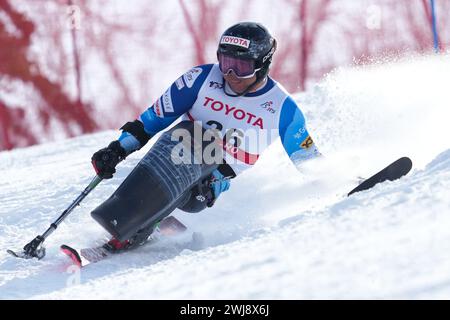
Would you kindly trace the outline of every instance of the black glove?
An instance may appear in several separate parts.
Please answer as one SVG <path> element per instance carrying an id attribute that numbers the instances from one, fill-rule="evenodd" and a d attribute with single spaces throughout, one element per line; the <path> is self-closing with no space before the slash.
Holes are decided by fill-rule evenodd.
<path id="1" fill-rule="evenodd" d="M 114 141 L 110 143 L 108 147 L 102 149 L 93 154 L 92 159 L 92 164 L 98 176 L 104 179 L 110 179 L 116 171 L 115 169 L 116 165 L 126 157 L 126 153 L 125 149 L 121 146 L 119 141 Z"/>

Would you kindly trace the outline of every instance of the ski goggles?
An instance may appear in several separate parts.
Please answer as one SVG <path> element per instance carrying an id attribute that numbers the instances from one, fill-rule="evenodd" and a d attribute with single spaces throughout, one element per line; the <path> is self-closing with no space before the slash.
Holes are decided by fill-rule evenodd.
<path id="1" fill-rule="evenodd" d="M 255 69 L 255 63 L 253 60 L 249 60 L 241 59 L 230 56 L 220 53 L 218 54 L 219 66 L 222 73 L 226 75 L 233 71 L 236 77 L 241 78 L 250 78 L 254 76 L 261 68 Z"/>

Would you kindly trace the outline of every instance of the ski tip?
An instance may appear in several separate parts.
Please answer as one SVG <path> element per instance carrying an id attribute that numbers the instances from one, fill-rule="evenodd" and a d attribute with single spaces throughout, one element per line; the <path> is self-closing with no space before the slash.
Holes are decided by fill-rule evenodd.
<path id="1" fill-rule="evenodd" d="M 408 172 L 410 169 L 411 171 L 411 169 L 413 165 L 412 160 L 408 157 L 405 156 L 405 157 L 400 158 L 399 161 L 402 161 L 404 163 L 405 167 L 409 168 Z"/>
<path id="2" fill-rule="evenodd" d="M 68 256 L 78 267 L 82 267 L 82 263 L 81 258 L 77 251 L 74 249 L 66 245 L 61 245 L 60 248 L 61 252 Z"/>
<path id="3" fill-rule="evenodd" d="M 399 179 L 409 173 L 413 165 L 412 160 L 408 157 L 405 156 L 398 159 L 387 166 L 375 174 L 361 182 L 361 183 L 347 194 L 348 197 L 354 193 L 370 189 L 379 183 L 383 182 L 387 180 L 392 181 Z"/>
<path id="4" fill-rule="evenodd" d="M 19 257 L 19 255 L 13 251 L 8 249 L 7 252 L 9 254 L 17 258 Z"/>

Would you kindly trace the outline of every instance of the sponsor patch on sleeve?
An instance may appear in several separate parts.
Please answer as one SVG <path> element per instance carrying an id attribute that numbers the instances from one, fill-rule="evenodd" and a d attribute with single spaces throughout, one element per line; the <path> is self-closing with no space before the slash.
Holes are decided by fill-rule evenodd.
<path id="1" fill-rule="evenodd" d="M 175 82 L 176 87 L 177 85 L 178 90 L 180 90 L 185 87 L 182 77 L 178 78 Z"/>
<path id="2" fill-rule="evenodd" d="M 161 106 L 160 99 L 158 98 L 155 103 L 154 106 L 155 113 L 158 117 L 163 118 L 164 116 L 162 112 Z"/>
<path id="3" fill-rule="evenodd" d="M 170 88 L 163 94 L 162 98 L 162 102 L 164 113 L 170 112 L 174 112 L 174 109 L 171 96 L 170 89 Z"/>
<path id="4" fill-rule="evenodd" d="M 197 67 L 195 68 L 193 68 L 187 72 L 183 75 L 183 78 L 188 88 L 192 88 L 193 85 L 195 81 L 202 72 L 203 71 L 201 68 Z"/>
<path id="5" fill-rule="evenodd" d="M 302 149 L 309 149 L 314 143 L 311 137 L 308 135 L 306 138 L 300 145 Z"/>

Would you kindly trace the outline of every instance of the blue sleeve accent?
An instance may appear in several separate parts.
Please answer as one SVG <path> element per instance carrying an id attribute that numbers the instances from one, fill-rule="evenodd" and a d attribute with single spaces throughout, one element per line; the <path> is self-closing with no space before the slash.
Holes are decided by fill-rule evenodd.
<path id="1" fill-rule="evenodd" d="M 158 117 L 155 111 L 154 105 L 150 107 L 140 115 L 139 120 L 144 124 L 144 128 L 145 132 L 152 136 L 153 136 L 173 123 L 179 116 L 167 117 Z"/>
<path id="2" fill-rule="evenodd" d="M 292 97 L 287 97 L 282 106 L 279 127 L 279 132 L 283 146 L 291 160 L 297 165 L 299 162 L 318 156 L 320 154 L 315 145 L 306 128 L 305 118 Z"/>
<path id="3" fill-rule="evenodd" d="M 213 64 L 196 66 L 188 71 L 179 78 L 167 89 L 163 95 L 158 98 L 154 104 L 147 109 L 140 115 L 139 120 L 143 123 L 145 132 L 151 136 L 153 136 L 169 126 L 192 107 L 198 96 L 199 91 L 212 68 Z M 139 149 L 140 145 L 138 141 L 128 133 L 123 132 L 119 139 L 122 146 L 129 152 Z"/>

